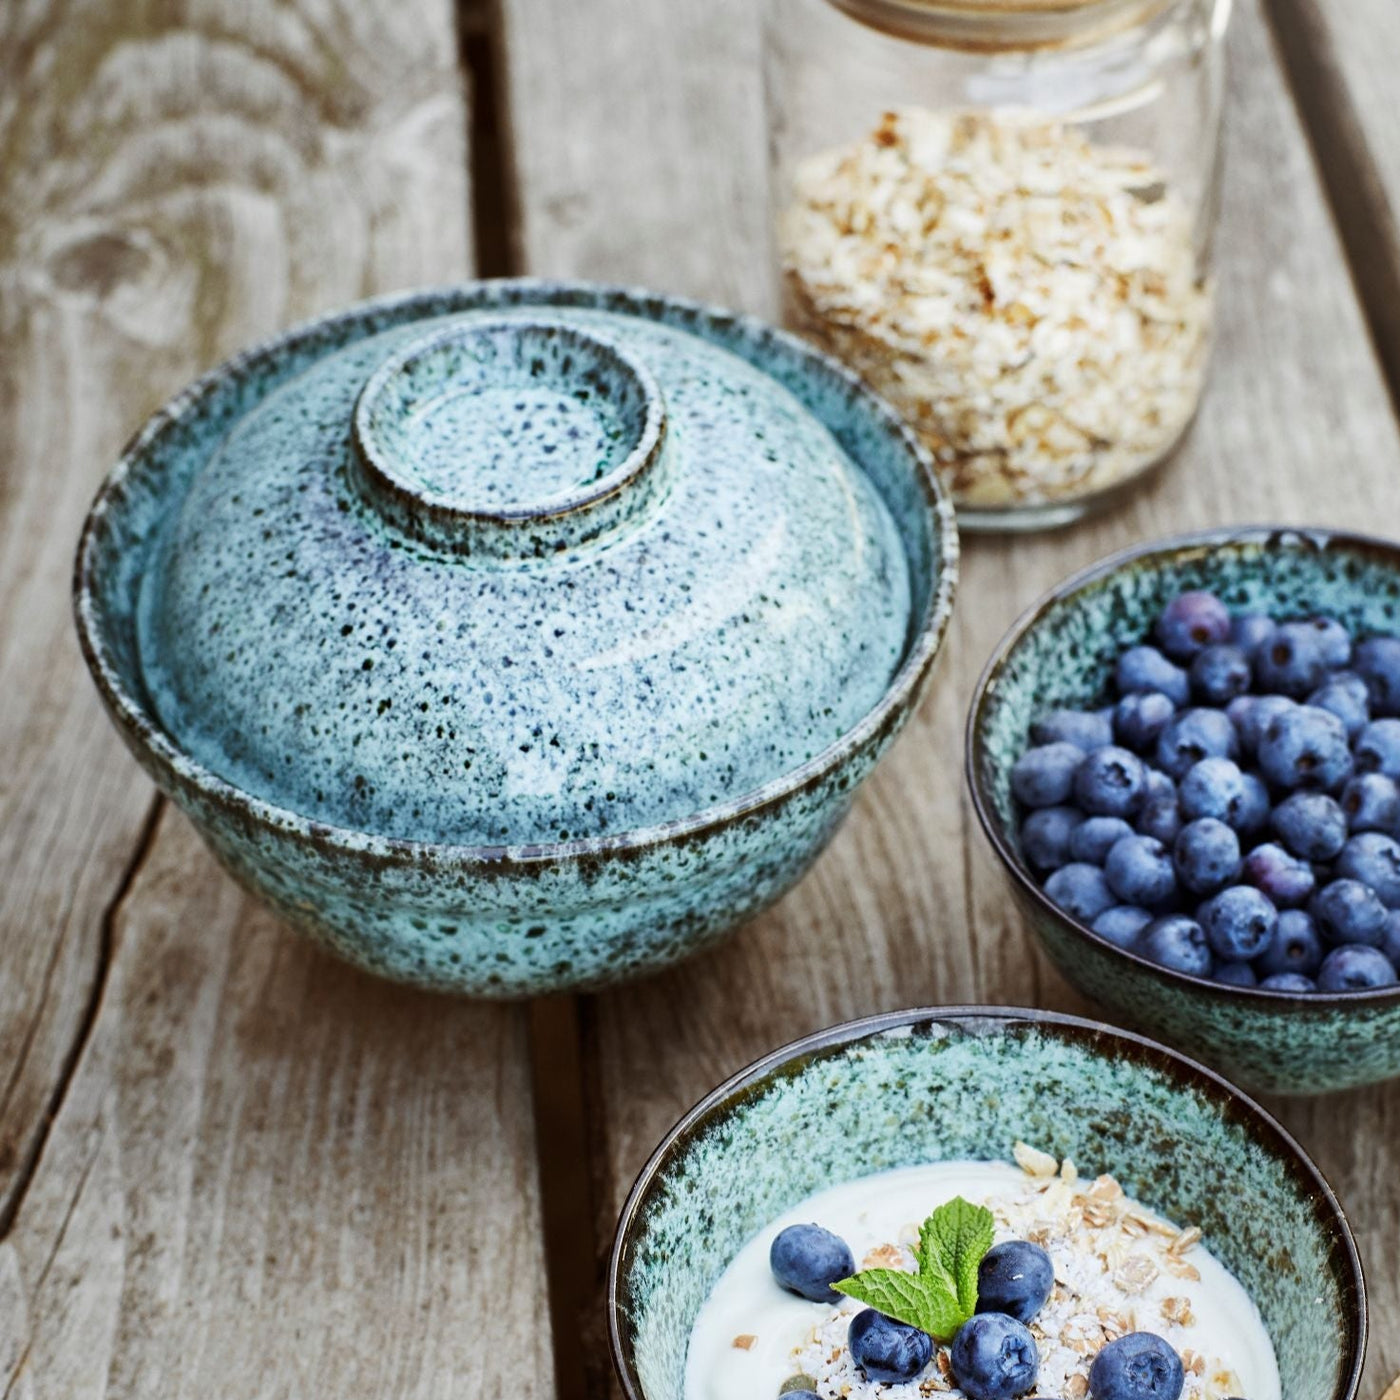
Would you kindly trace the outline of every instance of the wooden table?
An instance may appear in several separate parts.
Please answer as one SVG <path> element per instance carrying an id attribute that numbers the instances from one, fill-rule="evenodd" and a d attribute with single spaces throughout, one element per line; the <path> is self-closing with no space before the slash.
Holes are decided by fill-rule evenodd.
<path id="1" fill-rule="evenodd" d="M 612 1386 L 601 1342 L 599 1272 L 622 1193 L 658 1136 L 703 1090 L 765 1049 L 836 1019 L 913 1003 L 987 1001 L 1077 1008 L 1075 999 L 1034 951 L 972 820 L 961 782 L 960 728 L 977 669 L 1014 614 L 1058 577 L 1124 543 L 1187 527 L 1263 518 L 1400 532 L 1400 238 L 1400 130 L 1394 100 L 1400 14 L 1392 0 L 1239 0 L 1234 30 L 1219 356 L 1203 416 L 1175 467 L 1110 519 L 1041 540 L 968 541 L 958 610 L 935 689 L 825 859 L 794 895 L 718 953 L 632 989 L 517 1008 L 458 1004 L 376 984 L 291 937 L 219 872 L 180 814 L 156 798 L 101 715 L 71 635 L 66 584 L 79 522 L 97 482 L 134 426 L 178 385 L 254 337 L 376 291 L 485 273 L 529 271 L 641 282 L 766 312 L 774 291 L 765 252 L 764 141 L 754 0 L 465 0 L 8 0 L 0 20 L 0 1397 L 603 1397 Z M 1349 1207 L 1370 1267 L 1375 1326 L 1364 1400 L 1376 1400 L 1400 1365 L 1400 1085 L 1276 1108 L 1316 1154 Z"/>

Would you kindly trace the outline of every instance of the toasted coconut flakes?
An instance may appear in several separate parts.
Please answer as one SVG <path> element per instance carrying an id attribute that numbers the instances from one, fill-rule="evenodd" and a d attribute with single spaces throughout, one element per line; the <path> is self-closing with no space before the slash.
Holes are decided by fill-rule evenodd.
<path id="1" fill-rule="evenodd" d="M 757 1342 L 758 1338 L 752 1334 L 740 1334 L 735 1337 L 732 1344 L 735 1349 L 747 1351 L 751 1350 Z"/>
<path id="2" fill-rule="evenodd" d="M 1013 1157 L 1017 1164 L 1029 1175 L 1037 1178 L 1054 1176 L 1059 1168 L 1059 1163 L 1053 1156 L 1021 1142 L 1017 1142 L 1013 1149 Z"/>
<path id="3" fill-rule="evenodd" d="M 1191 1227 L 1180 1233 L 1169 1247 L 1169 1252 L 1176 1255 L 1184 1254 L 1198 1244 L 1202 1237 L 1202 1231 L 1196 1227 Z"/>
<path id="4" fill-rule="evenodd" d="M 1141 153 L 1092 144 L 1076 128 L 1013 114 L 962 114 L 908 109 L 887 114 L 871 138 L 812 157 L 800 167 L 780 234 L 792 318 L 800 329 L 861 373 L 909 419 L 927 442 L 960 503 L 987 507 L 1056 502 L 1103 489 L 1147 467 L 1169 450 L 1190 420 L 1204 382 L 1212 293 L 1199 277 L 1189 213 L 1162 176 Z"/>

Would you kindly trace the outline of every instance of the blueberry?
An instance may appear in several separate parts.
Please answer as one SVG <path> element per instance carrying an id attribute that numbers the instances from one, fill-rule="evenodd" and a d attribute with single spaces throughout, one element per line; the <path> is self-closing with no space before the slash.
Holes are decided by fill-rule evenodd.
<path id="1" fill-rule="evenodd" d="M 1341 720 L 1350 740 L 1354 740 L 1370 720 L 1368 694 L 1364 681 L 1353 672 L 1338 672 L 1308 697 L 1306 704 L 1330 711 Z"/>
<path id="2" fill-rule="evenodd" d="M 1187 890 L 1200 895 L 1212 894 L 1234 882 L 1240 874 L 1242 866 L 1238 836 L 1231 827 L 1216 819 L 1204 818 L 1183 827 L 1175 843 L 1173 853 L 1175 869 L 1180 882 Z"/>
<path id="3" fill-rule="evenodd" d="M 1285 972 L 1273 974 L 1265 978 L 1259 983 L 1259 987 L 1266 990 L 1297 994 L 1306 993 L 1315 993 L 1318 989 L 1317 983 L 1311 978 L 1302 974 Z"/>
<path id="4" fill-rule="evenodd" d="M 1298 792 L 1289 797 L 1274 810 L 1272 821 L 1273 828 L 1289 851 L 1303 860 L 1314 862 L 1331 860 L 1340 852 L 1347 838 L 1347 826 L 1345 814 L 1337 802 L 1324 794 L 1315 792 Z"/>
<path id="5" fill-rule="evenodd" d="M 1239 987 L 1253 987 L 1258 985 L 1258 978 L 1253 967 L 1248 962 L 1228 962 L 1216 966 L 1213 979 L 1222 984 Z"/>
<path id="6" fill-rule="evenodd" d="M 1153 837 L 1169 847 L 1174 845 L 1182 825 L 1178 802 L 1175 796 L 1159 798 L 1149 798 L 1135 820 L 1140 835 Z"/>
<path id="7" fill-rule="evenodd" d="M 1364 883 L 1373 891 L 1383 905 L 1389 909 L 1400 908 L 1400 845 L 1391 836 L 1378 832 L 1362 832 L 1348 839 L 1335 863 L 1335 871 L 1340 876 Z"/>
<path id="8" fill-rule="evenodd" d="M 1345 725 L 1330 711 L 1311 706 L 1300 706 L 1272 719 L 1262 733 L 1258 745 L 1258 762 L 1264 776 L 1278 787 L 1287 789 L 1304 788 L 1329 791 L 1338 787 L 1351 775 L 1352 761 Z"/>
<path id="9" fill-rule="evenodd" d="M 778 1391 L 778 1397 L 788 1397 L 788 1400 L 804 1400 L 804 1397 L 811 1396 L 815 1397 L 817 1381 L 813 1377 L 803 1374 L 797 1374 L 782 1383 Z"/>
<path id="10" fill-rule="evenodd" d="M 1189 821 L 1211 816 L 1236 827 L 1235 818 L 1245 805 L 1245 788 L 1244 775 L 1232 759 L 1215 757 L 1204 759 L 1192 766 L 1181 779 L 1179 794 L 1181 813 Z"/>
<path id="11" fill-rule="evenodd" d="M 1394 965 L 1378 948 L 1363 946 L 1345 946 L 1334 949 L 1326 958 L 1318 975 L 1317 982 L 1319 989 L 1325 992 L 1364 990 L 1396 985 L 1400 980 Z"/>
<path id="12" fill-rule="evenodd" d="M 1243 792 L 1240 801 L 1228 818 L 1228 823 L 1242 834 L 1253 836 L 1260 834 L 1267 829 L 1272 811 L 1272 802 L 1266 785 L 1256 774 L 1244 773 L 1243 778 Z"/>
<path id="13" fill-rule="evenodd" d="M 784 1229 L 775 1237 L 770 1248 L 770 1268 L 776 1280 L 784 1289 L 815 1302 L 839 1301 L 840 1297 L 829 1285 L 855 1273 L 855 1260 L 849 1247 L 842 1238 L 815 1224 L 797 1224 Z"/>
<path id="14" fill-rule="evenodd" d="M 1147 767 L 1144 802 L 1164 799 L 1177 800 L 1177 785 L 1169 775 L 1154 767 Z"/>
<path id="15" fill-rule="evenodd" d="M 1252 655 L 1262 645 L 1271 638 L 1276 629 L 1276 625 L 1272 619 L 1265 614 L 1254 613 L 1250 614 L 1238 614 L 1232 618 L 1229 640 L 1248 655 Z"/>
<path id="16" fill-rule="evenodd" d="M 1400 788 L 1393 779 L 1379 772 L 1367 772 L 1355 776 L 1345 785 L 1340 798 L 1340 804 L 1346 816 L 1349 828 L 1353 832 L 1377 831 L 1392 832 L 1400 825 Z"/>
<path id="17" fill-rule="evenodd" d="M 1095 750 L 1087 755 L 1075 773 L 1074 792 L 1078 805 L 1089 814 L 1123 817 L 1129 816 L 1140 808 L 1144 797 L 1145 771 L 1142 761 L 1128 750 L 1112 745 Z"/>
<path id="18" fill-rule="evenodd" d="M 1124 837 L 1132 834 L 1132 827 L 1120 817 L 1093 816 L 1085 819 L 1075 832 L 1070 842 L 1070 859 L 1102 866 L 1113 846 Z"/>
<path id="19" fill-rule="evenodd" d="M 1400 970 L 1400 910 L 1393 910 L 1388 912 L 1383 938 L 1380 949 L 1396 967 Z"/>
<path id="20" fill-rule="evenodd" d="M 872 1308 L 857 1313 L 849 1326 L 848 1345 L 852 1356 L 869 1381 L 892 1384 L 913 1380 L 929 1364 L 933 1349 L 931 1336 L 919 1329 L 887 1317 Z"/>
<path id="21" fill-rule="evenodd" d="M 1076 861 L 1054 872 L 1045 883 L 1045 892 L 1053 902 L 1075 919 L 1089 924 L 1107 909 L 1118 903 L 1107 883 L 1104 873 L 1099 867 Z"/>
<path id="22" fill-rule="evenodd" d="M 1031 725 L 1030 736 L 1033 745 L 1040 746 L 1060 742 L 1072 743 L 1085 752 L 1113 743 L 1112 718 L 1103 712 L 1083 711 L 1062 708 L 1053 710 L 1040 717 Z"/>
<path id="23" fill-rule="evenodd" d="M 1311 865 L 1297 858 L 1276 843 L 1265 843 L 1254 848 L 1244 860 L 1242 876 L 1243 880 L 1258 889 L 1278 908 L 1287 909 L 1305 904 L 1315 892 L 1316 880 Z"/>
<path id="24" fill-rule="evenodd" d="M 1189 673 L 1194 697 L 1201 703 L 1222 707 L 1249 690 L 1252 678 L 1250 664 L 1243 651 L 1233 645 L 1224 644 L 1207 647 L 1197 654 L 1191 664 Z"/>
<path id="25" fill-rule="evenodd" d="M 1248 885 L 1237 885 L 1226 889 L 1207 902 L 1201 911 L 1200 922 L 1212 951 L 1218 958 L 1227 961 L 1247 961 L 1264 954 L 1274 939 L 1278 921 L 1278 911 L 1260 891 Z"/>
<path id="26" fill-rule="evenodd" d="M 1387 718 L 1372 721 L 1362 731 L 1355 744 L 1355 767 L 1359 773 L 1378 772 L 1394 779 L 1400 779 L 1400 719 Z"/>
<path id="27" fill-rule="evenodd" d="M 1352 651 L 1352 639 L 1349 631 L 1336 619 L 1319 616 L 1309 620 L 1307 624 L 1316 634 L 1325 665 L 1333 670 L 1347 666 L 1351 659 Z"/>
<path id="28" fill-rule="evenodd" d="M 1113 725 L 1115 737 L 1120 744 L 1137 751 L 1149 751 L 1154 748 L 1161 732 L 1176 713 L 1176 706 L 1168 696 L 1159 691 L 1139 691 L 1123 696 L 1115 707 Z"/>
<path id="29" fill-rule="evenodd" d="M 1370 888 L 1356 880 L 1344 878 L 1334 880 L 1318 892 L 1309 908 L 1321 932 L 1332 944 L 1378 946 L 1384 938 L 1387 919 L 1387 910 Z"/>
<path id="30" fill-rule="evenodd" d="M 1315 628 L 1305 622 L 1291 622 L 1278 626 L 1268 642 L 1257 650 L 1253 659 L 1255 679 L 1260 689 L 1301 699 L 1319 687 L 1325 679 L 1328 668 L 1325 658 L 1323 640 Z"/>
<path id="31" fill-rule="evenodd" d="M 1017 760 L 1012 769 L 1011 788 L 1014 796 L 1026 807 L 1041 807 L 1063 805 L 1069 797 L 1073 788 L 1075 773 L 1085 759 L 1084 751 L 1072 744 L 1060 742 L 1029 749 Z"/>
<path id="32" fill-rule="evenodd" d="M 1121 949 L 1129 950 L 1135 947 L 1143 930 L 1153 920 L 1153 915 L 1147 910 L 1128 905 L 1117 905 L 1103 912 L 1092 923 L 1093 931 L 1108 942 Z"/>
<path id="33" fill-rule="evenodd" d="M 1184 1387 L 1184 1367 L 1176 1351 L 1160 1336 L 1146 1332 L 1134 1332 L 1121 1337 L 1102 1348 L 1090 1369 L 1089 1390 L 1092 1400 L 1178 1400 Z"/>
<path id="34" fill-rule="evenodd" d="M 1123 837 L 1110 850 L 1104 868 L 1108 886 L 1124 903 L 1142 906 L 1159 906 L 1171 896 L 1177 887 L 1172 857 L 1166 846 L 1154 838 L 1131 834 Z"/>
<path id="35" fill-rule="evenodd" d="M 1231 618 L 1228 610 L 1222 602 L 1212 594 L 1202 591 L 1187 591 L 1169 601 L 1156 623 L 1155 636 L 1163 651 L 1174 660 L 1183 662 L 1190 660 L 1206 647 L 1227 641 L 1231 631 Z"/>
<path id="36" fill-rule="evenodd" d="M 1070 850 L 1074 834 L 1084 822 L 1084 815 L 1075 807 L 1055 806 L 1033 810 L 1022 824 L 1020 835 L 1021 850 L 1032 865 L 1043 871 L 1053 870 L 1070 860 Z"/>
<path id="37" fill-rule="evenodd" d="M 978 1313 L 994 1312 L 1007 1315 L 1024 1324 L 1029 1324 L 1039 1313 L 1048 1299 L 1054 1283 L 1053 1264 L 1043 1248 L 1023 1240 L 1012 1240 L 994 1246 L 984 1255 L 978 1270 Z"/>
<path id="38" fill-rule="evenodd" d="M 1141 691 L 1161 691 L 1177 706 L 1186 706 L 1190 697 L 1190 682 L 1187 672 L 1175 665 L 1153 646 L 1135 646 L 1119 654 L 1115 668 L 1115 683 L 1120 696 Z"/>
<path id="39" fill-rule="evenodd" d="M 1276 932 L 1272 943 L 1255 962 L 1256 970 L 1263 978 L 1283 973 L 1299 974 L 1310 978 L 1316 976 L 1327 950 L 1312 916 L 1301 909 L 1287 909 L 1280 913 Z"/>
<path id="40" fill-rule="evenodd" d="M 1024 1324 L 1002 1313 L 989 1312 L 976 1314 L 957 1331 L 952 1344 L 950 1358 L 953 1377 L 960 1389 L 972 1400 L 1011 1400 L 1031 1390 L 1035 1384 L 1039 1368 L 1039 1355 L 1034 1339 Z"/>
<path id="41" fill-rule="evenodd" d="M 1296 702 L 1283 696 L 1273 695 L 1242 696 L 1231 703 L 1225 712 L 1237 731 L 1241 751 L 1247 755 L 1255 754 L 1263 732 L 1274 718 L 1295 708 Z"/>
<path id="42" fill-rule="evenodd" d="M 1199 977 L 1210 976 L 1213 960 L 1203 929 L 1197 922 L 1183 915 L 1169 915 L 1154 920 L 1143 930 L 1138 943 L 1138 950 L 1144 957 L 1171 970 Z"/>
<path id="43" fill-rule="evenodd" d="M 1372 712 L 1378 716 L 1400 716 L 1400 639 L 1388 637 L 1375 637 L 1361 642 L 1354 649 L 1354 668 L 1366 682 L 1370 696 Z"/>
<path id="44" fill-rule="evenodd" d="M 1196 708 L 1182 712 L 1167 725 L 1159 737 L 1156 754 L 1157 766 L 1179 781 L 1192 766 L 1208 757 L 1235 758 L 1239 752 L 1239 741 L 1234 727 L 1222 710 Z"/>

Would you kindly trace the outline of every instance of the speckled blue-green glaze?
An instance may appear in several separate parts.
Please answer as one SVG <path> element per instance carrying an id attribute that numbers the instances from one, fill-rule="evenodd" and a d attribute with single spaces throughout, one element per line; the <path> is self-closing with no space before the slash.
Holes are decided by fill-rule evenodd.
<path id="1" fill-rule="evenodd" d="M 1018 623 L 989 665 L 968 721 L 968 775 L 985 829 L 1012 874 L 1015 894 L 1059 969 L 1083 992 L 1135 1023 L 1217 1065 L 1251 1088 L 1283 1093 L 1313 1093 L 1378 1081 L 1400 1074 L 1400 990 L 1301 997 L 1222 985 L 1168 971 L 1105 942 L 1054 907 L 1041 893 L 1019 852 L 1009 778 L 1012 764 L 1027 745 L 1029 722 L 1046 708 L 1106 700 L 1114 658 L 1124 646 L 1144 638 L 1165 601 L 1183 589 L 1204 588 L 1217 592 L 1232 609 L 1266 611 L 1280 617 L 1333 614 L 1358 634 L 1400 634 L 1400 546 L 1336 534 L 1250 529 L 1165 541 L 1111 560 L 1063 585 Z"/>
<path id="2" fill-rule="evenodd" d="M 956 564 L 956 531 L 928 459 L 897 419 L 842 369 L 761 323 L 678 301 L 583 285 L 499 281 L 366 304 L 253 350 L 197 384 L 151 420 L 102 488 L 80 543 L 75 590 L 80 639 L 105 701 L 137 758 L 191 815 L 223 864 L 291 921 L 365 967 L 397 979 L 477 994 L 516 995 L 609 981 L 659 966 L 707 944 L 784 892 L 815 858 L 923 688 L 947 622 Z"/>
<path id="3" fill-rule="evenodd" d="M 1082 1174 L 1112 1173 L 1134 1197 L 1171 1219 L 1200 1225 L 1208 1247 L 1235 1273 L 1260 1309 L 1278 1356 L 1285 1400 L 1344 1400 L 1354 1394 L 1365 1349 L 1364 1286 L 1347 1224 L 1325 1184 L 1297 1147 L 1261 1110 L 1197 1067 L 1145 1041 L 1073 1018 L 984 1009 L 898 1013 L 835 1029 L 779 1052 L 716 1091 L 672 1133 L 644 1172 L 623 1215 L 613 1261 L 610 1298 L 615 1355 L 629 1400 L 682 1400 L 685 1351 L 697 1312 L 730 1260 L 759 1228 L 820 1189 L 886 1169 L 957 1159 L 1006 1160 L 1018 1139 L 1073 1159 Z"/>

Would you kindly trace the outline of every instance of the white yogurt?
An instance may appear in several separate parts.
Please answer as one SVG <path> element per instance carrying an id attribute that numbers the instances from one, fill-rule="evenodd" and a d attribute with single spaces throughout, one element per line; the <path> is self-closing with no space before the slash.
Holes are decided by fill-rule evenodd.
<path id="1" fill-rule="evenodd" d="M 719 1280 L 699 1314 L 689 1342 L 684 1400 L 776 1400 L 781 1384 L 799 1371 L 818 1376 L 822 1397 L 879 1397 L 883 1400 L 919 1400 L 918 1379 L 906 1385 L 880 1386 L 866 1382 L 846 1355 L 843 1372 L 822 1377 L 812 1366 L 843 1343 L 845 1326 L 860 1306 L 849 1300 L 840 1306 L 805 1301 L 779 1288 L 768 1266 L 773 1237 L 789 1225 L 813 1221 L 846 1239 L 860 1268 L 867 1252 L 882 1245 L 910 1242 L 914 1228 L 940 1204 L 958 1196 L 989 1206 L 998 1217 L 998 1240 L 1015 1236 L 1007 1220 L 1024 1226 L 1044 1204 L 1086 1190 L 1090 1183 L 1053 1186 L 1054 1197 L 1039 1194 L 1050 1182 L 1031 1178 L 1014 1165 L 991 1162 L 953 1162 L 897 1170 L 852 1181 L 818 1193 L 764 1228 L 744 1246 Z M 1218 1362 L 1234 1372 L 1248 1400 L 1281 1400 L 1281 1385 L 1273 1347 L 1258 1311 L 1238 1281 L 1199 1244 L 1182 1257 L 1200 1276 L 1197 1281 L 1166 1270 L 1126 1300 L 1138 1329 L 1161 1333 L 1182 1353 L 1198 1353 L 1208 1366 L 1202 1378 L 1189 1376 L 1183 1400 L 1205 1395 Z M 1087 1268 L 1102 1281 L 1108 1271 L 1087 1253 L 1075 1259 L 1065 1240 L 1046 1242 L 1061 1282 Z M 1160 1259 L 1171 1234 L 1147 1234 L 1142 1250 Z M 1180 1316 L 1179 1305 L 1168 1300 L 1187 1300 L 1190 1310 L 1185 1323 L 1167 1323 L 1160 1312 L 1163 1304 Z M 1046 1381 L 1050 1352 L 1042 1343 L 1042 1385 Z M 1080 1359 L 1061 1349 L 1058 1365 Z M 1086 1375 L 1092 1352 L 1081 1360 Z"/>

